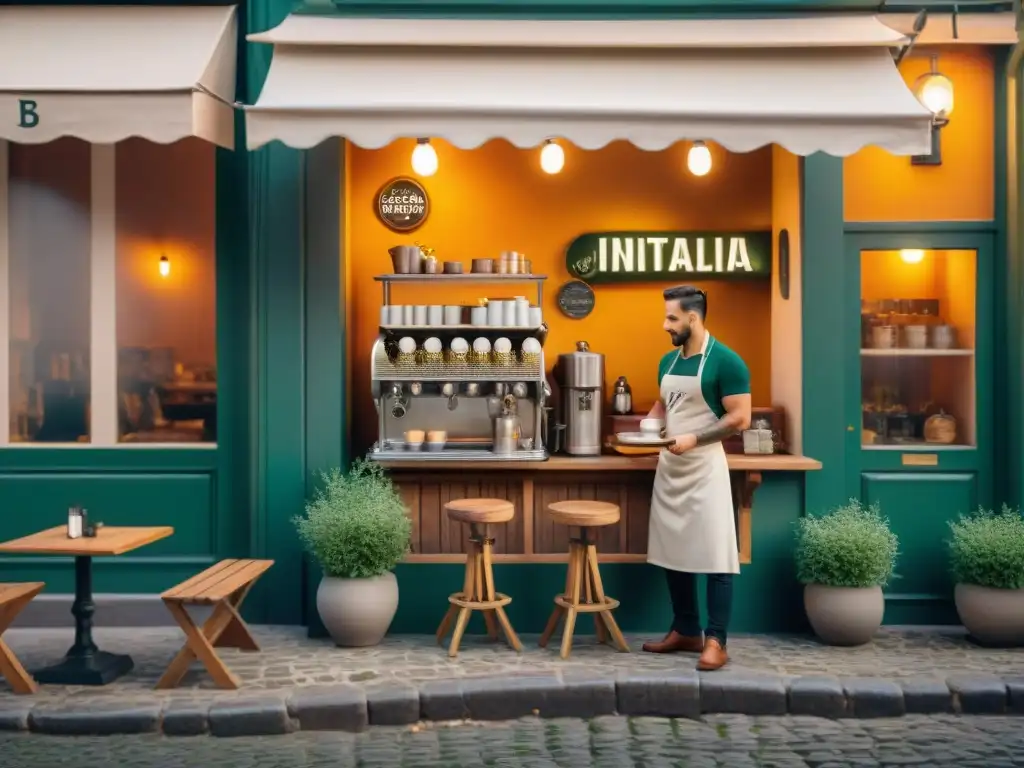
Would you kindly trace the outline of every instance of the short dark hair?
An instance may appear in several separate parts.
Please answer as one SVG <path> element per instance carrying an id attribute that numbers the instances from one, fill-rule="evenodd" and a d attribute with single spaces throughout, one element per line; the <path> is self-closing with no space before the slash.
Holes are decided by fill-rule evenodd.
<path id="1" fill-rule="evenodd" d="M 693 285 L 682 285 L 665 289 L 663 293 L 665 301 L 677 301 L 683 310 L 696 312 L 704 320 L 707 314 L 707 293 Z"/>

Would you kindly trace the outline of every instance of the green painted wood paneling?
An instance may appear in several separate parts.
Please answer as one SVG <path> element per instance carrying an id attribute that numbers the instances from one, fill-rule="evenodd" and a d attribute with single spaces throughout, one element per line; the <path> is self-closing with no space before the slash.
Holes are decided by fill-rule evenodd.
<path id="1" fill-rule="evenodd" d="M 770 473 L 764 473 L 764 482 L 756 492 L 752 517 L 753 563 L 743 566 L 736 580 L 731 630 L 735 632 L 795 632 L 807 629 L 800 585 L 796 582 L 793 555 L 794 523 L 803 513 L 804 473 Z M 603 564 L 600 569 L 607 594 L 622 601 L 615 617 L 626 632 L 664 633 L 671 623 L 671 609 L 662 569 L 644 564 Z M 465 570 L 461 564 L 401 564 L 397 569 L 400 591 L 398 614 L 391 629 L 393 633 L 434 633 L 446 609 L 448 595 L 460 587 Z M 551 611 L 553 597 L 565 587 L 565 564 L 499 564 L 494 566 L 497 588 L 514 598 L 507 610 L 517 632 L 540 634 Z M 474 615 L 470 632 L 483 633 L 482 619 Z M 586 625 L 579 631 L 592 633 L 592 626 Z"/>
<path id="2" fill-rule="evenodd" d="M 156 593 L 197 572 L 217 558 L 216 473 L 162 469 L 156 472 L 130 472 L 108 467 L 98 471 L 45 471 L 0 473 L 0 497 L 3 501 L 2 530 L 3 540 L 31 534 L 46 528 L 66 524 L 68 507 L 78 503 L 89 511 L 90 518 L 108 525 L 173 525 L 174 535 L 121 556 L 95 559 L 96 592 L 135 593 Z M 38 579 L 46 582 L 48 593 L 73 592 L 72 558 L 10 554 L 0 556 L 0 573 L 19 580 Z M 146 451 L 119 451 L 134 454 Z"/>
<path id="3" fill-rule="evenodd" d="M 346 399 L 346 344 L 344 274 L 344 240 L 342 229 L 343 191 L 345 187 L 344 144 L 340 139 L 331 139 L 306 152 L 305 195 L 306 204 L 305 241 L 306 276 L 306 496 L 310 496 L 318 484 L 320 472 L 336 467 L 346 467 L 348 462 L 348 433 Z M 315 597 L 321 574 L 318 564 L 306 556 L 305 561 L 304 618 L 312 637 L 326 634 L 315 606 Z"/>
<path id="4" fill-rule="evenodd" d="M 251 496 L 251 410 L 250 374 L 251 368 L 250 323 L 252 282 L 249 265 L 248 192 L 248 157 L 245 151 L 230 151 L 218 148 L 216 154 L 215 200 L 216 212 L 216 335 L 218 384 L 217 439 L 217 492 L 216 517 L 217 553 L 223 557 L 245 556 L 249 549 Z M 245 53 L 243 39 L 244 23 L 239 23 L 239 54 L 235 89 L 240 98 L 245 92 Z M 245 148 L 244 116 L 235 113 L 235 148 Z"/>
<path id="5" fill-rule="evenodd" d="M 304 341 L 304 283 L 302 249 L 302 180 L 301 153 L 274 143 L 250 154 L 250 189 L 257 193 L 252 199 L 252 251 L 256 273 L 256 399 L 254 405 L 259 416 L 256 428 L 256 500 L 249 547 L 252 555 L 276 560 L 274 568 L 258 584 L 252 598 L 263 607 L 262 620 L 274 623 L 301 623 L 302 557 L 290 518 L 299 512 L 305 496 Z"/>
<path id="6" fill-rule="evenodd" d="M 996 104 L 997 140 L 1001 138 L 1002 144 L 997 143 L 997 170 L 997 204 L 1002 203 L 1005 232 L 999 276 L 1003 303 L 1001 321 L 1004 329 L 999 348 L 1005 350 L 1000 379 L 1002 385 L 1000 425 L 1005 438 L 1003 443 L 1005 479 L 1001 486 L 1003 500 L 1016 507 L 1024 506 L 1024 380 L 1024 254 L 1024 177 L 1021 166 L 1024 161 L 1024 119 L 1020 118 L 1024 101 L 1024 62 L 1008 57 L 997 79 Z M 999 181 L 1005 181 L 1001 190 Z"/>
<path id="7" fill-rule="evenodd" d="M 255 440 L 256 483 L 250 551 L 276 560 L 275 567 L 262 579 L 256 597 L 264 607 L 263 620 L 279 623 L 302 622 L 309 582 L 316 580 L 308 574 L 291 518 L 300 512 L 318 470 L 344 464 L 347 434 L 344 416 L 345 354 L 340 215 L 343 184 L 340 140 L 331 140 L 306 153 L 291 149 L 276 142 L 249 154 L 250 229 L 255 310 L 254 321 L 255 390 L 252 411 L 256 415 Z M 250 33 L 274 27 L 292 10 L 292 4 L 281 0 L 252 0 L 246 28 Z M 255 101 L 269 66 L 271 46 L 249 45 L 248 92 Z"/>
<path id="8" fill-rule="evenodd" d="M 976 508 L 979 501 L 978 477 L 973 473 L 908 473 L 865 473 L 862 477 L 864 502 L 878 504 L 900 541 L 897 576 L 886 589 L 886 624 L 924 624 L 957 623 L 955 608 L 952 603 L 952 588 L 945 543 L 949 535 L 948 522 Z"/>
<path id="9" fill-rule="evenodd" d="M 995 221 L 995 252 L 993 262 L 994 285 L 1004 287 L 993 292 L 994 325 L 993 338 L 995 353 L 993 363 L 993 397 L 995 402 L 1008 404 L 1008 420 L 1013 421 L 1020 410 L 1019 396 L 1011 400 L 1011 368 L 1019 363 L 1019 350 L 1011 347 L 1012 323 L 1010 316 L 1013 273 L 1011 268 L 1007 226 L 1007 188 L 1009 176 L 1007 145 L 1008 130 L 1007 97 L 1008 80 L 1006 70 L 1008 57 L 1005 49 L 995 51 L 994 117 L 995 181 L 994 199 Z M 1012 499 L 1013 477 L 1018 473 L 1011 471 L 1019 448 L 1020 437 L 1015 435 L 1012 430 L 995 430 L 993 456 L 994 496 L 999 504 Z"/>
<path id="10" fill-rule="evenodd" d="M 854 484 L 848 474 L 847 451 L 850 441 L 843 406 L 843 394 L 846 380 L 845 363 L 841 341 L 844 327 L 849 321 L 844 312 L 843 231 L 843 159 L 818 153 L 802 160 L 802 302 L 803 453 L 822 462 L 822 470 L 807 474 L 807 511 L 813 515 L 848 499 Z"/>

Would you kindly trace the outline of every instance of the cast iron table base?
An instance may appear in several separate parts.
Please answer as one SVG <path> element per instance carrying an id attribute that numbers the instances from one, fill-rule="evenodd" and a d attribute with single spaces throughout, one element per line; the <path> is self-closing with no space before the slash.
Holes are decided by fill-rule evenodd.
<path id="1" fill-rule="evenodd" d="M 57 664 L 33 672 L 33 676 L 41 684 L 93 686 L 106 685 L 133 670 L 133 661 L 130 656 L 100 651 L 92 638 L 93 617 L 95 610 L 92 588 L 92 556 L 75 556 L 75 597 L 71 610 L 75 620 L 75 641 L 63 660 Z"/>

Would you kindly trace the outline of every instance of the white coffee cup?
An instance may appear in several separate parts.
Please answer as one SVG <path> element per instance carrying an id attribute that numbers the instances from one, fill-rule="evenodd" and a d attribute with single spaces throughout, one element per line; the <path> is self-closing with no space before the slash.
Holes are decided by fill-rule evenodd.
<path id="1" fill-rule="evenodd" d="M 541 307 L 537 306 L 531 306 L 528 311 L 529 323 L 529 327 L 534 328 L 539 328 L 542 324 L 543 320 Z"/>
<path id="2" fill-rule="evenodd" d="M 406 326 L 410 326 L 414 325 L 414 307 L 411 305 L 402 305 L 402 325 Z"/>
<path id="3" fill-rule="evenodd" d="M 414 305 L 414 325 L 421 326 L 427 325 L 427 305 Z"/>
<path id="4" fill-rule="evenodd" d="M 483 327 L 488 325 L 488 311 L 486 306 L 475 306 L 471 308 L 471 325 L 478 327 Z"/>
<path id="5" fill-rule="evenodd" d="M 517 299 L 515 303 L 515 325 L 518 327 L 529 327 L 529 304 L 524 298 L 523 300 Z"/>
<path id="6" fill-rule="evenodd" d="M 444 321 L 443 305 L 430 305 L 427 309 L 427 324 L 433 327 L 441 326 Z"/>
<path id="7" fill-rule="evenodd" d="M 391 313 L 391 307 L 388 305 L 382 305 L 380 309 L 379 318 L 379 324 L 383 326 L 390 325 Z"/>
<path id="8" fill-rule="evenodd" d="M 462 318 L 462 305 L 445 305 L 443 312 L 445 325 L 460 325 Z"/>
<path id="9" fill-rule="evenodd" d="M 650 418 L 645 418 L 640 421 L 640 431 L 646 435 L 659 435 L 664 427 L 664 421 L 660 419 Z"/>
<path id="10" fill-rule="evenodd" d="M 504 306 L 505 302 L 502 300 L 489 300 L 487 306 L 487 325 L 495 327 L 499 327 L 503 325 L 504 319 Z"/>
<path id="11" fill-rule="evenodd" d="M 510 300 L 503 302 L 503 325 L 506 327 L 516 327 L 516 307 L 515 302 Z"/>

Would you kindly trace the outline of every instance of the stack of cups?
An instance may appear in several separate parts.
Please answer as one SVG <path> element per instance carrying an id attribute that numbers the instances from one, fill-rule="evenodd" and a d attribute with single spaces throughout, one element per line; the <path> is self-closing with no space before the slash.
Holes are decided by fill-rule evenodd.
<path id="1" fill-rule="evenodd" d="M 500 300 L 490 299 L 487 304 L 487 325 L 495 327 L 499 327 L 503 325 L 504 321 L 504 302 Z"/>
<path id="2" fill-rule="evenodd" d="M 514 301 L 515 317 L 515 325 L 518 327 L 529 327 L 530 323 L 530 306 L 529 302 L 525 297 L 517 296 Z"/>

